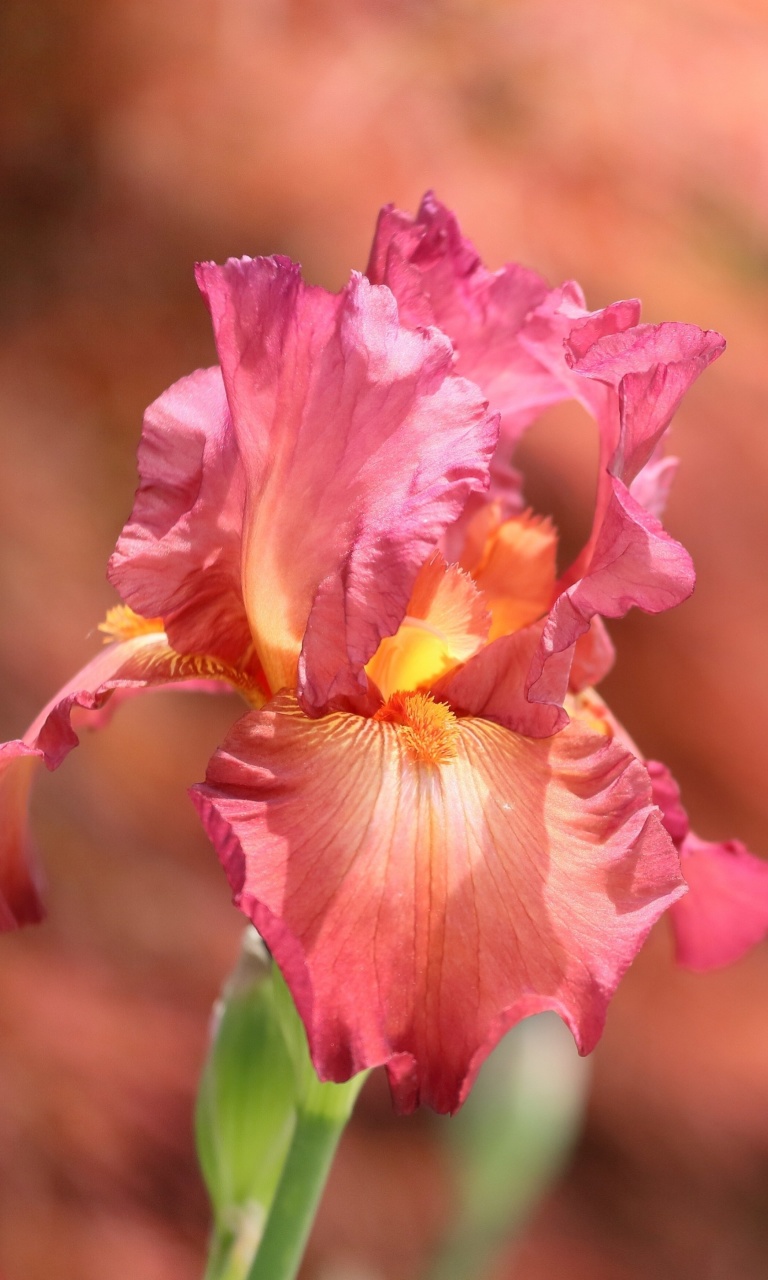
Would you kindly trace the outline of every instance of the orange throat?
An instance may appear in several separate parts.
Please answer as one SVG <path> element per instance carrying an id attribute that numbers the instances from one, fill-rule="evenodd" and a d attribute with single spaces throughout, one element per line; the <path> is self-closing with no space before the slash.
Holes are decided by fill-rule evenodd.
<path id="1" fill-rule="evenodd" d="M 396 726 L 400 738 L 413 760 L 433 766 L 445 763 L 457 754 L 458 724 L 455 715 L 446 704 L 435 701 L 430 694 L 418 691 L 397 691 L 390 696 L 374 715 L 373 720 Z"/>

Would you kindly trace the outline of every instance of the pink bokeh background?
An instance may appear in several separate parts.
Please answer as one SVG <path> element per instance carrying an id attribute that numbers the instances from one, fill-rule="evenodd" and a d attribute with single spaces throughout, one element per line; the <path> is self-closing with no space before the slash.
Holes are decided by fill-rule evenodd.
<path id="1" fill-rule="evenodd" d="M 673 766 L 701 835 L 740 838 L 768 856 L 768 571 L 768 12 L 755 0 L 629 0 L 623 5 L 545 0 L 6 0 L 0 15 L 0 242 L 4 267 L 0 298 L 2 733 L 11 738 L 99 643 L 93 629 L 113 600 L 104 565 L 131 504 L 142 408 L 173 380 L 214 357 L 207 315 L 192 282 L 194 260 L 281 251 L 302 262 L 309 279 L 335 288 L 365 262 L 378 206 L 390 200 L 412 210 L 427 186 L 453 207 L 491 266 L 513 257 L 557 280 L 576 276 L 594 307 L 639 294 L 647 320 L 679 319 L 722 330 L 730 348 L 690 393 L 673 426 L 672 447 L 683 458 L 666 525 L 692 552 L 700 577 L 694 599 L 667 616 L 632 616 L 612 628 L 620 659 L 603 690 L 644 750 Z M 49 878 L 49 922 L 0 942 L 0 1273 L 8 1280 L 60 1280 L 191 1280 L 202 1272 L 207 1226 L 206 1200 L 195 1170 L 190 1115 L 211 1003 L 235 953 L 241 922 L 185 795 L 237 710 L 231 700 L 156 694 L 131 704 L 36 789 L 36 829 Z M 730 971 L 702 978 L 674 971 L 662 926 L 622 987 L 597 1054 L 585 1133 L 565 1174 L 496 1272 L 504 1280 L 761 1279 L 768 1271 L 768 944 Z M 430 1117 L 395 1121 L 383 1089 L 373 1085 L 343 1146 L 304 1269 L 307 1280 L 341 1275 L 414 1280 L 451 1213 L 454 1191 Z M 585 531 L 594 482 L 595 440 L 579 410 L 563 408 L 533 429 L 523 449 L 534 503 L 554 510 L 569 546 Z"/>

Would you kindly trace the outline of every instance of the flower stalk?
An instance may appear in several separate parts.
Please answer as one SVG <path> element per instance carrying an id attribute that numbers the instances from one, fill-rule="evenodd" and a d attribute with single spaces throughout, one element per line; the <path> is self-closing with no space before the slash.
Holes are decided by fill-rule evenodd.
<path id="1" fill-rule="evenodd" d="M 310 1060 L 304 1030 L 282 978 L 254 928 L 245 931 L 241 956 L 214 1011 L 214 1036 L 199 1092 L 196 1120 L 199 1159 L 213 1207 L 214 1225 L 205 1280 L 291 1280 L 296 1275 L 334 1154 L 366 1074 L 362 1073 L 343 1085 L 320 1083 Z"/>

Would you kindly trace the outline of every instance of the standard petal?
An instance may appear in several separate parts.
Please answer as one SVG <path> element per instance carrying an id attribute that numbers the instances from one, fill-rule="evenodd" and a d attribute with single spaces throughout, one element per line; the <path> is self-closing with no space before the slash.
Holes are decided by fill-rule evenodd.
<path id="1" fill-rule="evenodd" d="M 563 339 L 574 320 L 565 321 L 565 328 L 539 325 L 539 335 L 529 333 L 528 317 L 547 301 L 553 315 L 564 295 L 550 289 L 541 276 L 517 264 L 509 264 L 494 273 L 486 269 L 472 243 L 463 236 L 455 216 L 430 193 L 426 194 L 415 219 L 389 206 L 381 211 L 366 272 L 372 281 L 387 284 L 395 292 L 403 319 L 412 326 L 435 323 L 452 339 L 457 351 L 459 372 L 477 382 L 501 415 L 501 446 L 492 462 L 493 495 L 504 503 L 505 515 L 523 509 L 520 474 L 511 466 L 512 449 L 523 431 L 545 407 L 568 397 L 569 371 L 564 358 Z M 579 299 L 568 291 L 566 306 Z M 544 359 L 539 348 L 551 347 Z"/>
<path id="2" fill-rule="evenodd" d="M 242 595 L 241 570 L 245 476 L 239 460 L 220 370 L 212 367 L 180 380 L 160 396 L 146 411 L 138 457 L 140 482 L 131 518 L 124 528 L 110 563 L 109 578 L 120 594 L 140 615 L 162 618 L 171 644 L 180 653 L 209 653 L 234 666 L 253 666 L 252 639 Z"/>
<path id="3" fill-rule="evenodd" d="M 310 721 L 287 695 L 240 721 L 210 765 L 206 783 L 192 794 L 230 880 L 236 901 L 262 934 L 287 978 L 308 1033 L 313 1059 L 322 1078 L 341 1080 L 365 1067 L 387 1062 L 393 1092 L 402 1111 L 424 1102 L 444 1112 L 460 1106 L 484 1058 L 508 1027 L 530 1013 L 553 1008 L 569 1023 L 582 1053 L 595 1046 L 612 992 L 658 915 L 683 891 L 677 857 L 651 802 L 647 773 L 632 757 L 610 740 L 574 727 L 547 741 L 530 741 L 480 719 L 455 720 L 446 707 L 423 700 L 421 719 L 401 702 L 390 723 L 336 712 Z M 442 764 L 420 751 L 431 715 L 434 732 L 446 734 Z"/>
<path id="4" fill-rule="evenodd" d="M 37 766 L 42 763 L 53 771 L 79 742 L 72 716 L 96 728 L 102 724 L 105 706 L 112 697 L 123 698 L 146 689 L 170 685 L 198 690 L 230 686 L 259 701 L 264 697 L 260 687 L 216 658 L 205 656 L 183 657 L 170 648 L 164 632 L 144 632 L 105 648 L 53 697 L 21 739 L 0 745 L 0 811 L 3 819 L 0 834 L 0 931 L 38 920 L 43 915 L 39 895 L 40 876 L 38 859 L 28 829 L 28 805 L 30 788 Z"/>
<path id="5" fill-rule="evenodd" d="M 198 267 L 198 279 L 210 306 L 236 436 L 247 475 L 243 582 L 251 629 L 272 689 L 297 686 L 306 709 L 316 713 L 329 702 L 360 698 L 366 691 L 365 665 L 384 636 L 393 634 L 402 620 L 416 576 L 448 524 L 457 518 L 471 493 L 485 488 L 498 429 L 476 387 L 454 375 L 451 343 L 435 330 L 410 331 L 400 323 L 392 293 L 356 276 L 338 296 L 304 284 L 297 267 L 283 259 L 242 260 Z"/>

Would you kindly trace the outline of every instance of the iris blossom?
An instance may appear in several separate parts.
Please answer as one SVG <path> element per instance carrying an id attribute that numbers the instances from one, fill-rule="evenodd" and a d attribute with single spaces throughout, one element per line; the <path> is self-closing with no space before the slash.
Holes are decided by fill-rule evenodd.
<path id="1" fill-rule="evenodd" d="M 661 439 L 686 388 L 724 347 L 719 335 L 682 324 L 642 325 L 635 301 L 589 313 L 575 284 L 552 290 L 535 274 L 514 265 L 488 272 L 448 211 L 429 196 L 415 218 L 386 208 L 380 216 L 368 270 L 336 294 L 304 284 L 298 267 L 282 257 L 201 265 L 197 277 L 211 313 L 220 365 L 176 382 L 147 412 L 139 454 L 140 488 L 109 569 L 122 600 L 103 625 L 109 646 L 49 705 L 22 740 L 4 746 L 0 788 L 6 814 L 0 868 L 2 925 L 10 928 L 40 915 L 36 870 L 26 831 L 26 792 L 37 761 L 55 768 L 76 741 L 71 719 L 154 683 L 236 688 L 248 705 L 192 794 L 240 906 L 262 934 L 292 990 L 320 1077 L 339 1081 L 366 1067 L 385 1063 L 398 1108 L 457 1109 L 493 1044 L 522 1016 L 556 1009 L 585 1053 L 600 1037 L 608 1002 L 655 921 L 670 908 L 681 960 L 699 968 L 734 959 L 768 929 L 767 868 L 739 845 L 708 846 L 690 834 L 672 780 L 661 765 L 647 765 L 591 687 L 608 670 L 614 654 L 601 619 L 619 617 L 634 605 L 654 613 L 685 600 L 695 581 L 690 559 L 659 523 L 674 465 L 661 454 Z M 571 397 L 585 405 L 600 429 L 600 469 L 592 533 L 574 565 L 558 575 L 555 527 L 527 509 L 511 456 L 522 432 L 546 406 Z"/>

